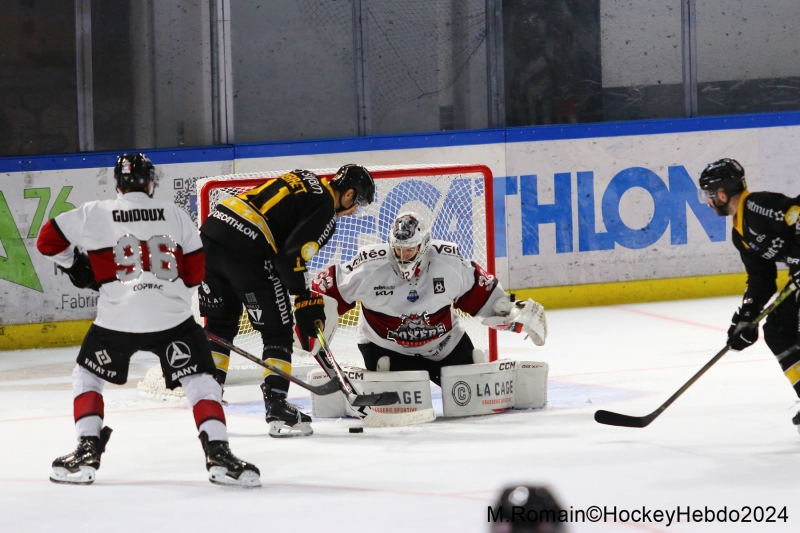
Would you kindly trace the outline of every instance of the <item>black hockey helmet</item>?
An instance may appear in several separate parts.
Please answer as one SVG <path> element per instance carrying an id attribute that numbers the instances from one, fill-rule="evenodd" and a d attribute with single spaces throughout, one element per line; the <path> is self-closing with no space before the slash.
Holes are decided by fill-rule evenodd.
<path id="1" fill-rule="evenodd" d="M 519 485 L 509 487 L 505 489 L 490 516 L 497 517 L 491 520 L 491 533 L 523 533 L 563 533 L 566 529 L 564 522 L 560 520 L 559 513 L 563 512 L 563 507 L 559 504 L 549 489 L 544 486 Z"/>
<path id="2" fill-rule="evenodd" d="M 743 168 L 736 160 L 728 158 L 724 158 L 709 164 L 703 171 L 699 179 L 699 183 L 701 190 L 706 191 L 709 197 L 715 197 L 718 189 L 723 189 L 728 197 L 734 196 L 746 190 L 745 172 Z"/>
<path id="3" fill-rule="evenodd" d="M 348 164 L 341 167 L 330 181 L 330 185 L 336 190 L 343 194 L 350 189 L 355 190 L 355 203 L 364 208 L 375 200 L 375 185 L 373 177 L 365 167 L 353 164 Z"/>
<path id="4" fill-rule="evenodd" d="M 152 197 L 156 184 L 155 168 L 147 156 L 142 153 L 134 154 L 126 154 L 118 156 L 114 170 L 114 175 L 117 187 L 121 190 L 145 192 Z"/>

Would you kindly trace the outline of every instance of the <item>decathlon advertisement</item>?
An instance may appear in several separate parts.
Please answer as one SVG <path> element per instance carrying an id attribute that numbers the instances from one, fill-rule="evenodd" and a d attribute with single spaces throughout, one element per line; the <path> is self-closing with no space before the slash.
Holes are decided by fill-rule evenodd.
<path id="1" fill-rule="evenodd" d="M 493 173 L 494 242 L 497 274 L 507 289 L 517 290 L 741 273 L 743 269 L 729 238 L 731 220 L 717 215 L 697 199 L 697 178 L 706 164 L 722 157 L 736 158 L 745 168 L 749 189 L 778 191 L 796 197 L 800 192 L 796 173 L 800 167 L 800 113 L 513 129 L 283 143 L 146 151 L 156 165 L 159 182 L 156 198 L 175 202 L 197 217 L 196 180 L 205 176 L 302 168 L 335 168 L 346 163 L 369 165 L 482 164 Z M 113 166 L 116 153 L 0 159 L 0 333 L 9 325 L 93 319 L 96 309 L 96 292 L 73 288 L 68 279 L 35 249 L 35 240 L 43 222 L 86 201 L 114 197 Z M 461 183 L 428 195 L 416 194 L 412 200 L 421 208 L 447 203 Z M 465 216 L 446 208 L 433 225 L 445 232 Z M 388 223 L 377 223 L 359 230 L 380 233 Z M 458 242 L 462 250 L 469 250 L 474 243 Z"/>

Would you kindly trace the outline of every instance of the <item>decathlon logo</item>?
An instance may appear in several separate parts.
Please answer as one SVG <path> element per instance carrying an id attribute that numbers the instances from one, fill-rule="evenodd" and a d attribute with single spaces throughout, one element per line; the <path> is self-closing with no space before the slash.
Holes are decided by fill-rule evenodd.
<path id="1" fill-rule="evenodd" d="M 102 351 L 97 351 L 95 354 L 99 365 L 102 366 L 111 362 L 112 360 L 108 353 L 107 354 L 106 350 L 100 350 Z"/>
<path id="2" fill-rule="evenodd" d="M 167 350 L 167 358 L 170 365 L 174 368 L 180 368 L 186 365 L 191 358 L 191 354 L 190 350 L 186 344 L 177 340 L 176 342 L 171 343 Z"/>
<path id="3" fill-rule="evenodd" d="M 460 406 L 465 406 L 470 402 L 471 398 L 471 389 L 467 383 L 462 381 L 459 381 L 454 384 L 452 391 L 452 397 L 455 403 Z"/>

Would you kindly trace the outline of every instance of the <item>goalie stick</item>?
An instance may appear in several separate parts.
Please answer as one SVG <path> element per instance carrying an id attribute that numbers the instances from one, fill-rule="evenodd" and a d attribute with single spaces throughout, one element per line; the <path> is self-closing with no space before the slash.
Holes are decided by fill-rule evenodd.
<path id="1" fill-rule="evenodd" d="M 712 366 L 730 350 L 730 344 L 727 345 L 721 350 L 675 393 L 653 412 L 645 416 L 631 416 L 599 409 L 595 414 L 595 421 L 602 424 L 625 427 L 643 428 L 649 425 Z M 797 289 L 791 280 L 770 305 L 765 308 L 751 323 L 757 324 L 767 316 L 791 294 Z"/>
<path id="2" fill-rule="evenodd" d="M 314 356 L 319 363 L 326 372 L 330 379 L 329 383 L 338 383 L 342 391 L 351 405 L 356 407 L 393 405 L 400 402 L 399 395 L 395 392 L 386 392 L 374 394 L 360 395 L 356 393 L 354 388 L 350 382 L 341 370 L 326 342 L 322 332 L 318 327 L 317 332 L 317 338 L 320 344 L 320 350 Z M 323 351 L 325 355 L 320 355 Z"/>

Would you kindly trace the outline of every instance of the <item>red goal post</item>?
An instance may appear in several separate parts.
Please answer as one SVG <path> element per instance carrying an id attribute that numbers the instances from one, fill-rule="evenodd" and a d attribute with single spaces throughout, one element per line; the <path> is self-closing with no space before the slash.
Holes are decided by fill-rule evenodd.
<path id="1" fill-rule="evenodd" d="M 412 210 L 427 218 L 434 238 L 456 242 L 465 258 L 475 261 L 495 275 L 493 185 L 491 169 L 483 165 L 434 165 L 378 166 L 366 165 L 376 181 L 376 198 L 372 205 L 353 216 L 343 217 L 337 221 L 337 229 L 330 241 L 309 264 L 309 270 L 313 273 L 336 262 L 343 263 L 353 258 L 358 247 L 385 241 L 390 223 L 400 211 Z M 256 187 L 287 172 L 287 170 L 217 176 L 199 179 L 197 183 L 198 203 L 198 223 L 202 224 L 217 201 Z M 333 352 L 347 364 L 363 365 L 356 347 L 354 329 L 358 314 L 357 308 L 340 318 L 340 326 L 332 346 Z M 486 350 L 490 361 L 497 360 L 496 332 L 480 324 L 480 320 L 461 314 L 461 321 L 477 348 Z M 235 343 L 253 353 L 261 353 L 261 338 L 250 327 L 247 315 L 243 314 Z M 308 169 L 322 177 L 331 178 L 337 169 Z M 307 363 L 294 360 L 295 365 Z"/>

